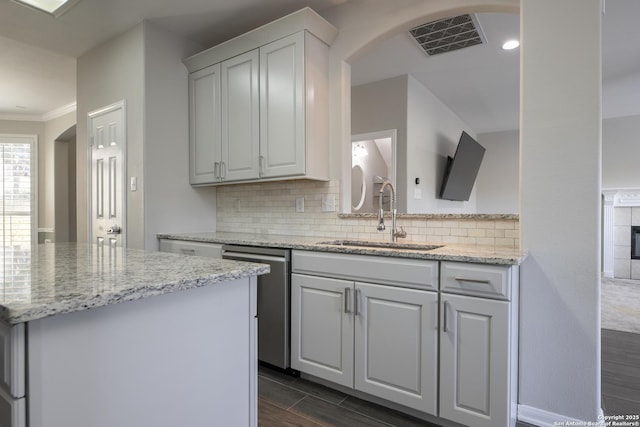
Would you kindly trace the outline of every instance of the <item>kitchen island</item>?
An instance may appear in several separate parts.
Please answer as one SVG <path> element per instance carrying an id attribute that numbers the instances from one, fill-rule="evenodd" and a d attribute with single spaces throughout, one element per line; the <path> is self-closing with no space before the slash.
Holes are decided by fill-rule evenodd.
<path id="1" fill-rule="evenodd" d="M 256 425 L 256 276 L 269 272 L 266 265 L 80 244 L 47 244 L 23 251 L 4 247 L 0 309 L 3 373 L 0 386 L 0 425 L 39 427 L 163 426 Z"/>

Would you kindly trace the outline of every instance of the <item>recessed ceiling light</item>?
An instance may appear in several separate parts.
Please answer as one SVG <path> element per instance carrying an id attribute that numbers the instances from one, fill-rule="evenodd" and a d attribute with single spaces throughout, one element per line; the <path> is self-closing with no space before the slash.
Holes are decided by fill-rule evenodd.
<path id="1" fill-rule="evenodd" d="M 507 41 L 502 45 L 502 49 L 507 50 L 512 50 L 518 48 L 520 44 L 518 40 L 513 39 Z"/>
<path id="2" fill-rule="evenodd" d="M 69 9 L 76 3 L 80 0 L 11 0 L 14 2 L 37 10 L 45 12 L 56 17 L 60 16 Z"/>

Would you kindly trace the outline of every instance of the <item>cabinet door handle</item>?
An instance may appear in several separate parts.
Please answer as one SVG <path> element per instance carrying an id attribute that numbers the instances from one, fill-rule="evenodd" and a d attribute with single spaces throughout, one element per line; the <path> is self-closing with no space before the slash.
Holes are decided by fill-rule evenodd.
<path id="1" fill-rule="evenodd" d="M 259 175 L 261 178 L 264 174 L 264 167 L 265 157 L 261 155 L 259 157 Z"/>
<path id="2" fill-rule="evenodd" d="M 468 282 L 485 284 L 490 284 L 491 282 L 490 280 L 482 279 L 475 279 L 471 278 L 459 277 L 455 276 L 453 280 L 460 281 Z"/>
<path id="3" fill-rule="evenodd" d="M 216 179 L 220 179 L 220 162 L 215 162 L 214 165 L 214 175 Z"/>
<path id="4" fill-rule="evenodd" d="M 225 162 L 221 162 L 221 167 L 220 165 L 221 173 L 221 178 L 222 180 L 226 179 L 226 164 Z"/>
<path id="5" fill-rule="evenodd" d="M 443 306 L 443 332 L 448 332 L 447 317 L 448 305 L 449 305 L 448 301 L 444 301 Z"/>
<path id="6" fill-rule="evenodd" d="M 351 289 L 350 287 L 346 287 L 345 290 L 345 296 L 344 313 L 350 313 L 350 301 Z"/>
<path id="7" fill-rule="evenodd" d="M 355 305 L 354 313 L 356 316 L 360 315 L 360 306 L 359 301 L 361 293 L 361 291 L 360 289 L 356 289 L 355 292 L 354 307 Z"/>

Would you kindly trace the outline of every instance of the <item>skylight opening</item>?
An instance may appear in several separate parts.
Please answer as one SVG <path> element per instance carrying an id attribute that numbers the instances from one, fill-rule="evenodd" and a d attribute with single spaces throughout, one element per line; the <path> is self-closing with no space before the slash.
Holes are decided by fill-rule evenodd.
<path id="1" fill-rule="evenodd" d="M 14 2 L 30 8 L 45 12 L 56 17 L 60 16 L 68 10 L 80 0 L 11 0 Z"/>

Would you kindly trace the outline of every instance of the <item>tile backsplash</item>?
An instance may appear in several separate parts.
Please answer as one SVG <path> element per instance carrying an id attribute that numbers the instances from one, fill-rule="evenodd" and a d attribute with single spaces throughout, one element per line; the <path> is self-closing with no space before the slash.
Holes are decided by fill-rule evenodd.
<path id="1" fill-rule="evenodd" d="M 323 182 L 297 180 L 221 186 L 217 188 L 217 231 L 240 232 L 302 236 L 316 236 L 322 238 L 388 239 L 390 231 L 390 219 L 386 220 L 387 230 L 379 233 L 376 228 L 377 222 L 375 215 L 356 215 L 340 214 L 339 200 L 340 184 L 338 180 Z M 458 215 L 400 214 L 397 224 L 407 231 L 407 240 L 422 242 L 473 244 L 519 248 L 519 223 L 517 215 Z M 322 212 L 322 196 L 335 198 L 335 212 Z M 304 212 L 296 212 L 296 198 L 304 198 Z"/>

